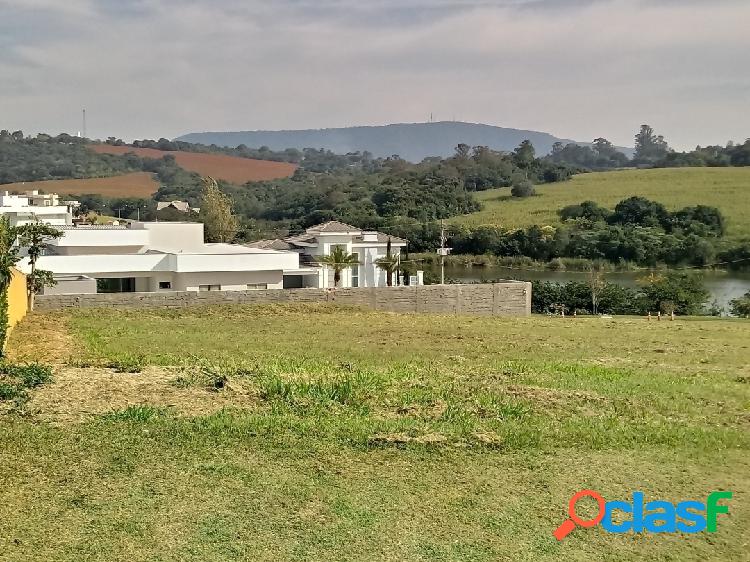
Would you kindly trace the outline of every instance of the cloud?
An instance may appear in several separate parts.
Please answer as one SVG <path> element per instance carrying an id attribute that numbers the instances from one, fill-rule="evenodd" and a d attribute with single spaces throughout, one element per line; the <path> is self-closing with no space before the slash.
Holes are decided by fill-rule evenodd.
<path id="1" fill-rule="evenodd" d="M 736 1 L 692 2 L 621 0 L 382 1 L 365 3 L 340 0 L 186 0 L 121 1 L 117 0 L 0 0 L 0 127 L 53 132 L 78 130 L 82 106 L 87 108 L 92 136 L 172 137 L 187 131 L 298 128 L 426 120 L 431 111 L 439 118 L 454 118 L 544 131 L 584 140 L 604 135 L 621 144 L 628 144 L 641 122 L 650 122 L 675 145 L 685 147 L 742 138 L 750 134 L 750 117 L 744 109 L 750 84 L 749 39 L 750 4 Z"/>

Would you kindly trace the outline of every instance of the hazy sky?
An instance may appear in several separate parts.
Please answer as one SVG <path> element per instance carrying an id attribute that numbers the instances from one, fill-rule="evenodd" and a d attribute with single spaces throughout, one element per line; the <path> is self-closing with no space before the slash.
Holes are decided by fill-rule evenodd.
<path id="1" fill-rule="evenodd" d="M 151 0 L 0 0 L 0 128 L 74 133 L 80 129 L 81 108 L 87 108 L 90 137 L 159 138 L 197 131 L 335 127 L 353 125 L 427 121 L 431 111 L 437 120 L 459 120 L 546 131 L 562 137 L 586 141 L 602 135 L 619 144 L 630 145 L 640 123 L 649 123 L 677 149 L 750 137 L 750 0 Z"/>

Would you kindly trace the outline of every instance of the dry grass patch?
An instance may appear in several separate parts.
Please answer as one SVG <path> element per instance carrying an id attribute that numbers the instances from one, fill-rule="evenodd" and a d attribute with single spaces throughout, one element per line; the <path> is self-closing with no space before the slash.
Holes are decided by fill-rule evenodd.
<path id="1" fill-rule="evenodd" d="M 62 313 L 32 313 L 11 331 L 6 350 L 8 359 L 15 362 L 37 362 L 55 365 L 66 364 L 73 357 L 82 354 L 82 348 L 79 341 L 72 336 L 69 329 L 69 315 Z"/>
<path id="2" fill-rule="evenodd" d="M 253 389 L 241 381 L 232 381 L 220 391 L 212 391 L 206 387 L 180 385 L 175 383 L 179 371 L 175 369 L 150 367 L 139 373 L 118 373 L 110 369 L 92 367 L 86 368 L 59 367 L 55 373 L 54 383 L 42 387 L 34 393 L 31 401 L 27 406 L 27 411 L 37 419 L 54 422 L 79 422 L 91 417 L 125 409 L 134 406 L 149 406 L 169 409 L 173 414 L 192 416 L 211 414 L 226 407 L 247 407 L 257 403 L 257 396 Z"/>

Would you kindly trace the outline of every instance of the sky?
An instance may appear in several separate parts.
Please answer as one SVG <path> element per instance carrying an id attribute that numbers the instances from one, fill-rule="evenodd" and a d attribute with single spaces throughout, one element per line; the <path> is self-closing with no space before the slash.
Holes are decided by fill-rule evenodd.
<path id="1" fill-rule="evenodd" d="M 750 0 L 71 0 L 0 0 L 0 128 L 35 133 L 79 132 L 82 108 L 86 108 L 89 138 L 171 138 L 189 132 L 320 128 L 424 121 L 457 120 L 548 132 L 560 137 L 587 142 L 602 135 L 619 145 L 630 146 L 641 123 L 649 123 L 677 150 L 750 138 Z"/>

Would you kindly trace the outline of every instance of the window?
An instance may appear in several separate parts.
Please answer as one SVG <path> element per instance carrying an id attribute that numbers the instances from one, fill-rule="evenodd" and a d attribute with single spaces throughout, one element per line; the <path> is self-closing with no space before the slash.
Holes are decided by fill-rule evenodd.
<path id="1" fill-rule="evenodd" d="M 199 285 L 199 291 L 203 292 L 204 291 L 220 291 L 222 286 L 218 285 Z"/>
<path id="2" fill-rule="evenodd" d="M 355 287 L 359 287 L 359 264 L 351 265 L 351 286 L 357 288 Z M 351 254 L 356 258 L 357 262 L 359 262 L 359 255 L 360 254 L 356 253 Z"/>
<path id="3" fill-rule="evenodd" d="M 253 283 L 251 284 L 247 284 L 247 290 L 266 290 L 268 287 L 266 283 Z"/>
<path id="4" fill-rule="evenodd" d="M 112 293 L 135 292 L 135 278 L 99 278 L 96 280 L 97 286 L 97 293 Z"/>
<path id="5" fill-rule="evenodd" d="M 168 290 L 172 288 L 172 285 L 170 281 L 160 281 L 159 284 L 159 289 L 162 290 Z"/>

